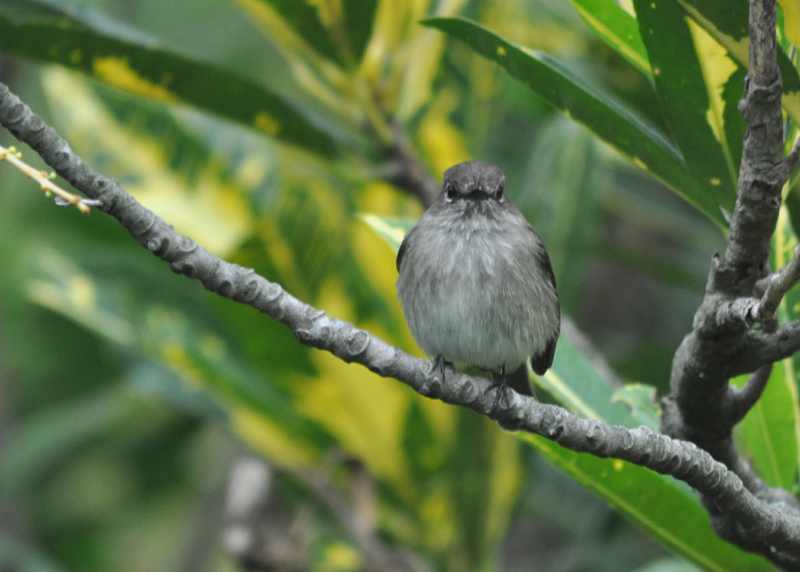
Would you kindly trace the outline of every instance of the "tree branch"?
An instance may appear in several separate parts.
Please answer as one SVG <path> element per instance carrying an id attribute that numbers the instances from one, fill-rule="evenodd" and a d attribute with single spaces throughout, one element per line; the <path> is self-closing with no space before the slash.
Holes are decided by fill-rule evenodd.
<path id="1" fill-rule="evenodd" d="M 39 118 L 4 85 L 0 83 L 0 122 L 19 139 L 34 148 L 44 161 L 77 189 L 100 203 L 99 208 L 119 221 L 141 245 L 170 264 L 172 270 L 198 280 L 207 289 L 224 297 L 250 306 L 289 327 L 303 344 L 328 351 L 345 361 L 359 363 L 382 376 L 395 378 L 422 395 L 469 408 L 495 420 L 508 429 L 525 431 L 546 437 L 567 448 L 601 457 L 619 458 L 686 482 L 700 493 L 708 506 L 713 508 L 718 529 L 747 531 L 733 539 L 741 545 L 754 545 L 768 558 L 800 558 L 800 516 L 781 505 L 775 506 L 751 493 L 737 474 L 692 443 L 670 438 L 643 427 L 632 429 L 580 418 L 557 406 L 540 403 L 534 399 L 511 392 L 507 399 L 496 399 L 497 388 L 491 381 L 450 370 L 443 380 L 428 362 L 411 356 L 349 323 L 338 320 L 292 296 L 279 285 L 245 268 L 214 256 L 189 238 L 181 235 L 155 214 L 141 205 L 114 180 L 92 170 L 70 148 L 69 144 Z"/>
<path id="2" fill-rule="evenodd" d="M 795 157 L 783 157 L 783 126 L 781 112 L 782 85 L 777 63 L 775 29 L 775 0 L 750 0 L 749 26 L 750 40 L 749 77 L 741 107 L 747 126 L 738 182 L 738 191 L 725 252 L 713 258 L 704 298 L 695 315 L 692 330 L 683 340 L 674 357 L 671 379 L 671 394 L 664 402 L 663 429 L 667 434 L 694 442 L 739 474 L 748 490 L 758 495 L 773 498 L 781 497 L 796 507 L 797 503 L 778 490 L 771 490 L 755 475 L 747 462 L 740 457 L 733 444 L 732 430 L 759 398 L 769 377 L 770 364 L 797 349 L 800 335 L 784 328 L 775 332 L 774 314 L 783 297 L 800 276 L 800 264 L 796 256 L 786 267 L 769 275 L 768 256 L 781 202 L 781 191 Z M 730 388 L 729 381 L 734 375 L 758 370 L 744 391 L 736 392 Z M 765 326 L 761 332 L 751 327 L 759 321 Z"/>
<path id="3" fill-rule="evenodd" d="M 800 245 L 795 250 L 792 259 L 782 268 L 757 284 L 758 288 L 764 292 L 759 302 L 751 311 L 752 319 L 758 321 L 767 321 L 773 318 L 783 298 L 800 279 Z"/>
<path id="4" fill-rule="evenodd" d="M 740 359 L 737 365 L 740 370 L 751 370 L 759 364 L 773 363 L 790 357 L 800 350 L 800 321 L 795 320 L 782 325 L 772 332 L 755 332 L 751 334 L 748 346 L 748 353 Z M 733 370 L 739 373 L 744 371 Z"/>

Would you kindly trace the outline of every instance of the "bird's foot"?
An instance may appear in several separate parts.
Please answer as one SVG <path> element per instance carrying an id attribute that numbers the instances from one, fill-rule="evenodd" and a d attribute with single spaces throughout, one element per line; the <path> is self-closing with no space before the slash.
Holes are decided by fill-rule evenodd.
<path id="1" fill-rule="evenodd" d="M 493 383 L 487 390 L 487 392 L 495 391 L 496 392 L 492 407 L 492 411 L 495 411 L 501 403 L 505 409 L 510 407 L 513 390 L 508 383 L 508 376 L 506 375 L 505 368 L 502 368 L 500 372 L 492 372 L 492 379 Z"/>
<path id="2" fill-rule="evenodd" d="M 442 355 L 438 355 L 432 360 L 429 372 L 432 375 L 438 373 L 440 378 L 441 383 L 444 384 L 446 380 L 446 369 L 449 367 L 453 367 L 451 363 L 445 360 L 445 359 Z"/>

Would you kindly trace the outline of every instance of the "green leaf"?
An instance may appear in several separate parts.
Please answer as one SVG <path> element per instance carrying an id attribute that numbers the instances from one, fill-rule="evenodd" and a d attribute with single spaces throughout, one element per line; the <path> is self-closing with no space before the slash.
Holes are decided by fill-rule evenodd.
<path id="1" fill-rule="evenodd" d="M 460 557 L 463 561 L 453 569 L 484 569 L 488 545 L 488 513 L 490 509 L 486 500 L 489 496 L 492 475 L 490 470 L 476 471 L 475 466 L 492 467 L 493 440 L 485 419 L 476 416 L 470 411 L 459 409 L 456 415 L 456 425 L 455 430 L 456 442 L 451 449 L 452 457 L 446 467 L 451 473 L 451 504 L 455 511 L 454 519 L 460 523 L 458 531 L 463 552 Z"/>
<path id="2" fill-rule="evenodd" d="M 797 477 L 798 457 L 797 424 L 795 374 L 791 359 L 773 364 L 773 370 L 764 393 L 736 429 L 737 442 L 742 446 L 746 455 L 753 463 L 760 477 L 770 486 L 792 490 Z M 734 382 L 739 385 L 743 384 L 750 376 L 743 376 Z"/>
<path id="3" fill-rule="evenodd" d="M 362 214 L 358 217 L 364 222 L 382 238 L 383 238 L 396 254 L 399 249 L 405 235 L 414 225 L 416 221 L 409 219 L 383 217 L 372 214 Z"/>
<path id="4" fill-rule="evenodd" d="M 614 0 L 571 0 L 579 14 L 584 20 L 605 42 L 645 75 L 651 76 L 651 69 L 646 50 L 639 32 L 636 19 L 627 12 Z"/>
<path id="5" fill-rule="evenodd" d="M 344 16 L 344 23 L 352 52 L 356 61 L 360 61 L 369 42 L 372 32 L 377 8 L 378 4 L 378 0 L 343 0 L 342 5 Z"/>
<path id="6" fill-rule="evenodd" d="M 271 6 L 318 54 L 326 58 L 332 59 L 338 63 L 344 63 L 340 48 L 333 40 L 329 27 L 323 23 L 319 13 L 322 8 L 318 5 L 323 3 L 315 3 L 304 0 L 257 0 Z"/>
<path id="7" fill-rule="evenodd" d="M 559 296 L 562 307 L 569 311 L 580 306 L 583 296 L 585 277 L 589 265 L 586 245 L 596 241 L 594 228 L 598 213 L 597 202 L 606 189 L 613 187 L 608 157 L 595 137 L 581 126 L 560 115 L 555 115 L 539 128 L 526 166 L 525 187 L 532 189 L 548 189 L 549 193 L 513 193 L 514 202 L 523 212 L 534 214 L 533 223 L 545 239 L 559 287 Z M 545 212 L 548 216 L 535 216 Z"/>
<path id="8" fill-rule="evenodd" d="M 75 455 L 77 449 L 91 439 L 100 437 L 132 419 L 136 409 L 134 401 L 124 389 L 114 388 L 100 394 L 50 407 L 37 416 L 27 420 L 15 434 L 0 460 L 0 493 L 12 495 L 19 489 L 32 486 L 56 464 Z"/>
<path id="9" fill-rule="evenodd" d="M 281 97 L 250 80 L 237 76 L 214 64 L 197 60 L 160 46 L 156 41 L 141 39 L 141 35 L 123 34 L 109 24 L 100 25 L 81 20 L 63 11 L 28 0 L 6 0 L 0 4 L 0 49 L 5 53 L 58 64 L 87 74 L 102 82 L 125 91 L 164 103 L 185 103 L 202 110 L 245 125 L 280 140 L 326 156 L 334 155 L 336 148 L 335 140 L 315 125 Z"/>
<path id="10" fill-rule="evenodd" d="M 615 391 L 611 398 L 612 402 L 619 402 L 625 404 L 629 409 L 634 418 L 642 425 L 658 431 L 660 424 L 661 410 L 657 400 L 656 388 L 652 386 L 641 384 L 628 384 Z"/>
<path id="11" fill-rule="evenodd" d="M 722 90 L 722 98 L 724 103 L 723 122 L 725 133 L 725 137 L 728 142 L 728 148 L 737 174 L 741 160 L 744 136 L 746 128 L 744 117 L 738 109 L 738 104 L 744 95 L 744 85 L 746 74 L 746 69 L 739 65 L 736 72 L 729 77 Z"/>
<path id="12" fill-rule="evenodd" d="M 599 374 L 597 369 L 586 356 L 580 346 L 583 342 L 576 338 L 570 322 L 566 321 L 568 325 L 559 339 L 553 365 L 543 376 L 536 376 L 536 383 L 550 394 L 562 405 L 571 411 L 583 417 L 594 419 L 602 419 L 614 424 L 624 425 L 633 427 L 640 424 L 621 403 L 615 403 L 612 399 L 614 388 L 608 379 Z"/>
<path id="13" fill-rule="evenodd" d="M 424 410 L 415 398 L 409 402 L 408 411 L 405 417 L 402 440 L 405 456 L 409 465 L 409 473 L 415 485 L 414 491 L 422 498 L 430 494 L 437 478 L 446 465 L 446 451 L 441 440 L 437 438 L 436 434 Z"/>
<path id="14" fill-rule="evenodd" d="M 545 54 L 526 49 L 510 42 L 473 22 L 458 18 L 437 18 L 426 20 L 425 24 L 439 29 L 464 42 L 477 52 L 499 64 L 514 77 L 524 82 L 534 91 L 551 104 L 591 130 L 602 139 L 613 146 L 634 163 L 661 179 L 680 195 L 721 226 L 725 226 L 724 218 L 712 196 L 697 192 L 683 157 L 666 136 L 612 96 L 591 85 Z"/>
<path id="15" fill-rule="evenodd" d="M 718 64 L 693 36 L 683 10 L 675 3 L 666 1 L 634 0 L 641 35 L 646 45 L 655 83 L 665 117 L 674 141 L 678 144 L 693 176 L 694 193 L 712 197 L 715 203 L 728 212 L 732 212 L 735 200 L 737 175 L 728 147 L 722 120 L 722 101 L 720 92 L 727 77 L 713 67 Z M 736 65 L 728 60 L 730 73 L 736 70 Z"/>
<path id="16" fill-rule="evenodd" d="M 749 554 L 720 539 L 711 529 L 708 516 L 694 494 L 671 479 L 644 468 L 615 459 L 602 459 L 586 454 L 575 453 L 541 437 L 519 433 L 521 439 L 534 447 L 547 459 L 580 483 L 603 498 L 609 503 L 664 544 L 705 570 L 719 572 L 729 572 L 733 570 L 747 570 L 751 572 L 774 570 L 767 561 Z"/>
<path id="17" fill-rule="evenodd" d="M 748 2 L 732 2 L 728 0 L 677 0 L 678 4 L 699 24 L 721 44 L 741 66 L 745 67 L 749 65 L 748 8 Z M 782 106 L 791 114 L 795 121 L 800 121 L 800 75 L 784 52 L 778 49 L 778 62 L 781 72 L 784 93 Z"/>
<path id="18" fill-rule="evenodd" d="M 348 65 L 359 62 L 371 37 L 378 0 L 342 0 L 340 14 L 327 2 L 310 2 L 306 0 L 250 0 L 256 4 L 262 3 L 267 5 L 277 12 L 286 23 L 319 55 L 340 65 Z"/>
<path id="19" fill-rule="evenodd" d="M 104 170 L 123 180 L 127 190 L 146 206 L 168 220 L 182 233 L 198 238 L 205 248 L 220 256 L 228 256 L 252 231 L 254 223 L 247 200 L 248 188 L 234 176 L 234 160 L 223 164 L 195 129 L 179 115 L 159 105 L 99 86 L 92 89 L 90 83 L 59 68 L 52 68 L 42 74 L 42 85 L 59 124 L 72 145 L 91 162 L 102 163 Z M 241 159 L 250 161 L 255 170 L 266 170 L 266 157 L 254 150 L 246 149 Z M 216 139 L 223 137 L 217 128 Z M 247 139 L 237 132 L 239 139 Z"/>
<path id="20" fill-rule="evenodd" d="M 333 444 L 333 439 L 327 431 L 293 405 L 293 397 L 288 389 L 254 372 L 230 350 L 224 339 L 208 331 L 179 311 L 145 304 L 143 300 L 130 303 L 130 294 L 123 296 L 119 285 L 108 282 L 98 282 L 70 260 L 52 251 L 39 252 L 35 260 L 41 264 L 40 275 L 29 283 L 29 295 L 33 301 L 85 326 L 101 337 L 162 365 L 193 390 L 206 392 L 222 405 L 235 429 L 256 448 L 271 455 L 278 463 L 291 464 L 306 462 Z M 128 335 L 122 336 L 117 333 L 123 326 Z"/>
<path id="21" fill-rule="evenodd" d="M 256 374 L 246 364 L 241 362 L 222 339 L 203 329 L 179 312 L 152 307 L 145 314 L 144 324 L 139 328 L 142 332 L 140 346 L 144 353 L 159 360 L 190 385 L 198 385 L 224 403 L 229 413 L 234 417 L 238 408 L 244 407 L 271 421 L 296 446 L 301 445 L 310 452 L 324 449 L 333 444 L 330 434 L 313 420 L 303 415 L 293 406 L 291 396 L 278 385 Z"/>

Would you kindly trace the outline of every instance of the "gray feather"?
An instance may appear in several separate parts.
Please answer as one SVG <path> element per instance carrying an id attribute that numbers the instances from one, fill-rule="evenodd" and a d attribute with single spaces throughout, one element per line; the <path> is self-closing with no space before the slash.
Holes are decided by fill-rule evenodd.
<path id="1" fill-rule="evenodd" d="M 537 372 L 550 366 L 560 328 L 560 311 L 554 276 L 543 244 L 519 211 L 509 201 L 483 197 L 497 191 L 490 186 L 500 180 L 495 173 L 473 168 L 461 174 L 456 192 L 461 193 L 460 200 L 448 200 L 444 194 L 424 215 L 403 241 L 397 260 L 399 273 L 398 292 L 411 332 L 422 348 L 431 356 L 441 355 L 448 361 L 494 371 L 514 372 L 533 356 Z"/>

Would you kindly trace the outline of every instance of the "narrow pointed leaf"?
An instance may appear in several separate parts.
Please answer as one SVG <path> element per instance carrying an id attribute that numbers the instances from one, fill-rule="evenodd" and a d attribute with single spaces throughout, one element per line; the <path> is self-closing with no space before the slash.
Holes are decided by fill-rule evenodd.
<path id="1" fill-rule="evenodd" d="M 764 393 L 737 428 L 736 432 L 737 440 L 746 455 L 754 464 L 759 476 L 770 486 L 791 490 L 796 480 L 798 452 L 797 432 L 795 372 L 791 360 L 784 360 L 773 365 L 773 370 Z M 743 376 L 737 383 L 744 383 L 750 376 Z"/>
<path id="2" fill-rule="evenodd" d="M 640 71 L 646 75 L 651 76 L 651 70 L 646 50 L 637 25 L 636 19 L 623 9 L 616 0 L 571 0 L 579 14 L 584 20 L 607 44 L 621 55 Z"/>
<path id="3" fill-rule="evenodd" d="M 774 570 L 767 561 L 749 554 L 720 539 L 710 526 L 708 515 L 693 493 L 670 479 L 647 469 L 616 459 L 602 459 L 586 454 L 575 453 L 541 437 L 520 434 L 521 438 L 535 448 L 551 462 L 587 488 L 597 494 L 668 547 L 707 571 L 722 572 L 741 570 L 756 572 Z"/>
<path id="4" fill-rule="evenodd" d="M 747 67 L 749 63 L 748 14 L 748 3 L 728 0 L 668 0 L 672 2 L 677 2 L 684 10 L 692 18 L 728 50 L 732 57 L 738 61 L 740 65 Z M 793 117 L 796 121 L 800 120 L 800 75 L 784 52 L 779 49 L 777 53 L 784 91 L 783 106 Z"/>
<path id="5" fill-rule="evenodd" d="M 693 176 L 694 192 L 712 197 L 717 204 L 728 212 L 732 211 L 736 193 L 736 175 L 731 157 L 728 153 L 722 121 L 721 101 L 711 59 L 699 53 L 684 12 L 677 4 L 666 1 L 634 0 L 640 31 L 648 53 L 655 83 L 663 111 L 673 139 L 679 146 Z M 735 64 L 730 63 L 732 71 L 736 69 Z"/>
<path id="6" fill-rule="evenodd" d="M 309 45 L 322 57 L 329 58 L 339 63 L 344 63 L 340 49 L 333 40 L 329 28 L 325 25 L 320 17 L 320 7 L 314 3 L 304 0 L 254 0 L 258 2 L 262 2 L 273 8 L 295 31 Z"/>
<path id="7" fill-rule="evenodd" d="M 531 51 L 510 42 L 474 22 L 458 18 L 436 18 L 427 20 L 425 24 L 439 29 L 464 42 L 475 51 L 499 64 L 514 77 L 522 81 L 552 105 L 588 128 L 633 162 L 667 183 L 670 187 L 714 221 L 724 227 L 723 217 L 713 197 L 697 191 L 682 155 L 663 133 L 609 94 L 578 77 L 546 54 Z"/>
<path id="8" fill-rule="evenodd" d="M 0 49 L 5 53 L 57 64 L 82 72 L 102 82 L 127 92 L 165 103 L 183 103 L 242 124 L 285 142 L 325 155 L 334 155 L 336 144 L 334 139 L 312 123 L 284 99 L 259 84 L 231 73 L 219 66 L 194 59 L 161 46 L 156 41 L 141 39 L 141 34 L 121 33 L 109 23 L 105 26 L 80 20 L 64 11 L 29 0 L 6 0 L 0 4 Z"/>
<path id="9" fill-rule="evenodd" d="M 740 65 L 735 72 L 729 77 L 723 88 L 722 95 L 724 108 L 723 115 L 723 123 L 732 160 L 735 166 L 736 171 L 738 175 L 742 152 L 743 142 L 746 126 L 743 115 L 738 109 L 738 104 L 744 95 L 744 84 L 747 70 Z"/>
<path id="10" fill-rule="evenodd" d="M 343 0 L 342 4 L 344 20 L 344 25 L 349 42 L 352 54 L 356 61 L 360 61 L 369 42 L 372 33 L 375 16 L 378 4 L 378 0 Z"/>

